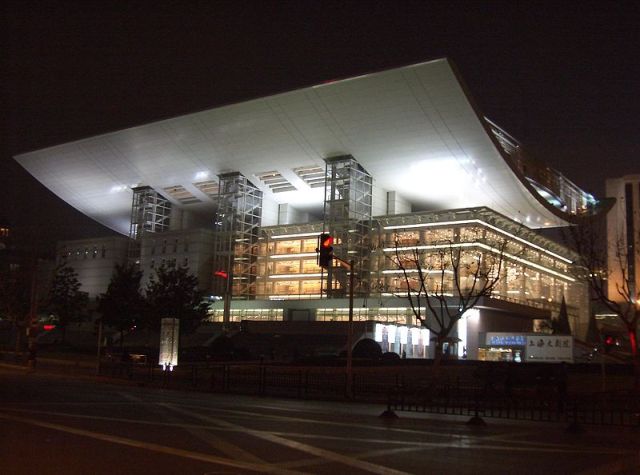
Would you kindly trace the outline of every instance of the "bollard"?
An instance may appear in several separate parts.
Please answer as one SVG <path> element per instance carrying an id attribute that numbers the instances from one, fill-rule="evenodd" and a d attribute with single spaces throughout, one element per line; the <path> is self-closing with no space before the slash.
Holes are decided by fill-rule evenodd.
<path id="1" fill-rule="evenodd" d="M 573 407 L 571 412 L 572 416 L 572 420 L 564 432 L 576 434 L 584 432 L 584 429 L 578 420 L 578 405 L 576 400 L 574 398 L 573 403 Z"/>
<path id="2" fill-rule="evenodd" d="M 479 396 L 477 388 L 474 392 L 474 410 L 475 414 L 472 418 L 467 421 L 467 424 L 472 426 L 481 427 L 486 426 L 486 422 L 479 416 Z"/>

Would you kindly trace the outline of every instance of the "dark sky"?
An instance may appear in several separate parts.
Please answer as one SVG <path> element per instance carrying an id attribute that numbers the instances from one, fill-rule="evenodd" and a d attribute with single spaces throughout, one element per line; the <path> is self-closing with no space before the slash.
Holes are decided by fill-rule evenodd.
<path id="1" fill-rule="evenodd" d="M 152 1 L 31 1 L 4 1 L 2 95 L 3 121 L 0 166 L 0 214 L 15 224 L 43 224 L 51 238 L 74 238 L 106 233 L 99 225 L 63 204 L 12 161 L 12 155 L 164 118 L 340 78 L 446 56 L 454 60 L 483 112 L 521 141 L 530 154 L 556 168 L 583 187 L 600 195 L 606 177 L 640 172 L 640 2 L 547 2 L 360 1 L 228 2 Z"/>

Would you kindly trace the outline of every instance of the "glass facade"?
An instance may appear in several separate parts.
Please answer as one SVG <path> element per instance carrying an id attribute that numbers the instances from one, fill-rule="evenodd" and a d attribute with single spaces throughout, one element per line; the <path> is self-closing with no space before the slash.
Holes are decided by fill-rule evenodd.
<path id="1" fill-rule="evenodd" d="M 380 225 L 372 231 L 370 238 L 375 245 L 369 260 L 371 283 L 369 293 L 370 297 L 401 296 L 407 292 L 407 281 L 396 263 L 397 258 L 406 266 L 408 274 L 420 270 L 426 274 L 424 281 L 430 290 L 453 296 L 458 291 L 469 291 L 474 285 L 479 263 L 489 268 L 489 277 L 498 277 L 498 282 L 490 297 L 557 313 L 563 296 L 566 300 L 571 318 L 582 321 L 586 316 L 588 305 L 585 285 L 575 277 L 576 271 L 567 250 L 508 219 L 483 208 L 454 213 L 458 219 L 451 219 L 452 213 L 414 213 L 410 215 L 378 217 Z M 317 264 L 315 250 L 322 223 L 298 226 L 298 234 L 288 233 L 285 226 L 263 228 L 258 249 L 257 299 L 283 300 L 326 297 L 326 275 Z M 392 312 L 382 308 L 369 308 L 354 312 L 354 319 L 385 321 L 410 324 L 413 318 L 410 308 Z M 345 320 L 347 315 L 335 309 L 317 309 L 317 321 Z M 455 261 L 459 268 L 455 273 L 452 267 Z M 453 281 L 456 275 L 460 282 Z"/>
<path id="2" fill-rule="evenodd" d="M 234 322 L 238 323 L 244 320 L 276 321 L 283 321 L 283 309 L 266 308 L 268 309 L 230 309 L 230 322 Z M 208 316 L 207 321 L 213 323 L 222 323 L 224 320 L 224 309 L 210 309 Z"/>

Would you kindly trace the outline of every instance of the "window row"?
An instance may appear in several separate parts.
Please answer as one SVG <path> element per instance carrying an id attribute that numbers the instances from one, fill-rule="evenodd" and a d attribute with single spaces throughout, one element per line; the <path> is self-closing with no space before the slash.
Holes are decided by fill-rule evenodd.
<path id="1" fill-rule="evenodd" d="M 163 259 L 158 260 L 159 267 L 163 267 L 176 268 L 178 260 L 174 258 L 170 259 Z M 189 257 L 184 257 L 181 262 L 182 267 L 189 267 Z M 150 263 L 150 268 L 155 270 L 156 266 L 156 260 L 151 258 Z"/>
<path id="2" fill-rule="evenodd" d="M 103 259 L 106 258 L 107 251 L 104 245 L 99 250 L 97 246 L 93 246 L 92 248 L 86 247 L 83 249 L 78 247 L 75 251 L 71 250 L 63 250 L 60 257 L 64 260 L 72 259 L 76 260 L 83 259 L 88 259 L 90 258 L 95 259 L 99 257 Z"/>
<path id="3" fill-rule="evenodd" d="M 185 240 L 181 244 L 179 239 L 167 240 L 169 239 L 158 240 L 157 242 L 155 239 L 150 241 L 150 254 L 154 255 L 157 253 L 162 254 L 179 252 L 179 248 L 184 252 L 189 252 L 189 241 Z"/>

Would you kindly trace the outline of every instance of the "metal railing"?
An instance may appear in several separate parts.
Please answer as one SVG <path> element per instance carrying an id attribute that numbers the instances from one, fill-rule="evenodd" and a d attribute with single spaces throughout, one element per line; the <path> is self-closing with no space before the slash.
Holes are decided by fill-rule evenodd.
<path id="1" fill-rule="evenodd" d="M 473 365 L 467 364 L 441 367 L 440 374 L 436 379 L 430 366 L 406 364 L 398 366 L 358 366 L 353 369 L 351 399 L 356 401 L 386 404 L 388 411 L 404 411 L 463 416 L 596 425 L 640 426 L 640 399 L 637 392 L 623 390 L 603 392 L 567 391 L 567 376 L 543 377 L 544 365 L 505 366 L 508 376 L 498 374 L 501 366 Z M 334 366 L 304 366 L 250 363 L 185 363 L 166 373 L 157 365 L 120 361 L 102 360 L 99 375 L 107 378 L 126 379 L 145 385 L 210 392 L 307 399 L 341 400 L 347 397 L 347 384 L 345 368 L 338 363 Z M 95 375 L 95 363 L 52 360 L 44 358 L 38 363 L 38 369 L 80 375 Z M 576 367 L 569 376 L 576 383 L 589 386 L 588 374 Z M 4 361 L 18 364 L 22 362 L 5 355 Z"/>
<path id="2" fill-rule="evenodd" d="M 411 389 L 400 387 L 394 388 L 390 391 L 387 407 L 387 411 L 406 411 L 476 417 L 498 418 L 544 422 L 562 422 L 572 424 L 588 424 L 630 426 L 640 427 L 640 401 L 635 394 L 628 392 L 602 392 L 589 394 L 571 395 L 550 392 L 544 395 L 533 393 L 508 394 L 493 392 L 481 387 L 458 387 L 445 385 L 437 388 Z"/>

